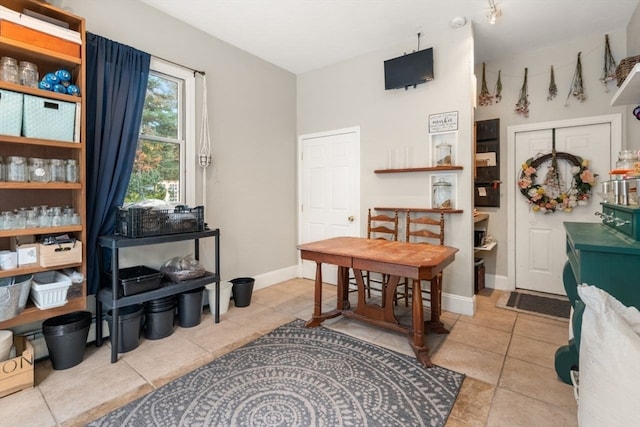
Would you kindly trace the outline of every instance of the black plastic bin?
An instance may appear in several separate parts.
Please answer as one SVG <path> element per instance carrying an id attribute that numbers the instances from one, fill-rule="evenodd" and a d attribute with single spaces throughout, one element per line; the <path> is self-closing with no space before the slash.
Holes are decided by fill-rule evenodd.
<path id="1" fill-rule="evenodd" d="M 159 270 L 156 270 L 146 266 L 141 265 L 118 270 L 119 288 L 120 296 L 129 296 L 152 290 L 159 289 L 163 275 Z M 112 276 L 110 272 L 105 273 L 109 285 L 112 280 Z"/>
<path id="2" fill-rule="evenodd" d="M 164 298 L 160 298 L 146 302 L 144 305 L 145 320 L 144 335 L 145 339 L 155 340 L 164 338 L 171 335 L 174 330 L 176 300 L 175 296 L 169 296 Z"/>
<path id="3" fill-rule="evenodd" d="M 236 307 L 245 307 L 250 305 L 251 301 L 252 293 L 255 280 L 249 277 L 242 277 L 240 278 L 236 278 L 231 280 L 232 285 L 232 292 L 234 303 Z"/>
<path id="4" fill-rule="evenodd" d="M 42 330 L 48 350 L 50 359 L 54 370 L 62 370 L 70 368 L 79 364 L 83 359 L 89 331 L 92 319 L 92 314 L 87 311 L 78 311 L 54 317 L 45 320 L 42 325 Z"/>
<path id="5" fill-rule="evenodd" d="M 197 289 L 182 293 L 178 295 L 178 312 L 179 326 L 186 328 L 197 326 L 201 323 L 203 309 L 204 295 L 204 287 L 202 287 Z"/>
<path id="6" fill-rule="evenodd" d="M 143 312 L 143 306 L 138 304 L 118 309 L 118 353 L 123 353 L 131 351 L 135 349 L 139 346 L 142 328 Z M 113 337 L 112 324 L 112 310 L 109 310 L 106 316 L 110 333 L 110 337 Z M 112 345 L 114 345 L 112 338 L 111 340 Z"/>

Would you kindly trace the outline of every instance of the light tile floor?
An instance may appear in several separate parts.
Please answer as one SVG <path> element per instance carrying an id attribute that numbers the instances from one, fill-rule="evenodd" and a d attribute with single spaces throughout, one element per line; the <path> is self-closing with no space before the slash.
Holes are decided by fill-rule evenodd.
<path id="1" fill-rule="evenodd" d="M 305 279 L 295 279 L 253 292 L 251 306 L 240 308 L 231 306 L 217 325 L 206 308 L 201 323 L 193 328 L 177 328 L 172 335 L 160 340 L 143 340 L 137 349 L 120 355 L 117 363 L 111 365 L 109 342 L 99 348 L 88 345 L 83 363 L 67 370 L 55 371 L 48 360 L 37 362 L 35 370 L 35 387 L 0 399 L 0 423 L 3 427 L 20 426 L 71 426 L 82 425 L 277 327 L 296 318 L 310 319 L 313 305 L 313 282 Z M 477 313 L 471 317 L 444 312 L 442 318 L 451 333 L 447 335 L 426 335 L 432 360 L 436 364 L 467 375 L 446 426 L 577 426 L 577 408 L 572 388 L 558 380 L 553 367 L 554 350 L 567 342 L 568 323 L 497 308 L 496 303 L 503 292 L 486 289 L 477 296 Z M 350 319 L 340 317 L 326 321 L 323 325 L 407 354 L 413 354 L 405 336 Z M 335 287 L 327 285 L 323 305 L 328 310 L 335 307 Z M 407 318 L 402 306 L 398 308 L 402 322 Z"/>

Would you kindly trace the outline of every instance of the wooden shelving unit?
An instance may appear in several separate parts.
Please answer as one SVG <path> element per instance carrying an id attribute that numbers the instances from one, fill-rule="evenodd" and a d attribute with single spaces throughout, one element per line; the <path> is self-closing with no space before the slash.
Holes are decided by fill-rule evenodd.
<path id="1" fill-rule="evenodd" d="M 86 242 L 86 186 L 85 101 L 83 97 L 86 89 L 85 66 L 85 19 L 41 1 L 31 0 L 3 0 L 3 6 L 21 13 L 25 8 L 69 24 L 69 29 L 80 34 L 82 43 L 77 57 L 58 52 L 55 43 L 43 49 L 30 43 L 31 39 L 17 40 L 0 33 L 0 57 L 8 56 L 20 61 L 30 61 L 37 65 L 40 78 L 46 73 L 63 68 L 70 71 L 73 83 L 80 89 L 80 96 L 72 96 L 1 81 L 0 89 L 52 100 L 80 104 L 75 120 L 79 122 L 79 142 L 70 142 L 0 134 L 0 152 L 3 158 L 7 156 L 17 156 L 50 159 L 75 159 L 78 165 L 77 172 L 79 183 L 55 182 L 42 183 L 26 182 L 0 182 L 0 211 L 12 211 L 19 208 L 35 206 L 70 206 L 79 214 L 81 224 L 58 227 L 0 230 L 0 249 L 9 249 L 11 239 L 17 236 L 33 235 L 37 236 L 67 233 L 82 242 Z M 24 310 L 17 316 L 0 322 L 0 330 L 41 320 L 74 311 L 86 309 L 86 282 L 71 285 L 67 295 L 67 302 L 64 306 L 41 310 L 29 302 Z M 46 268 L 38 266 L 32 266 L 0 271 L 0 278 L 67 268 L 73 268 L 86 276 L 86 245 L 83 245 L 82 262 Z"/>

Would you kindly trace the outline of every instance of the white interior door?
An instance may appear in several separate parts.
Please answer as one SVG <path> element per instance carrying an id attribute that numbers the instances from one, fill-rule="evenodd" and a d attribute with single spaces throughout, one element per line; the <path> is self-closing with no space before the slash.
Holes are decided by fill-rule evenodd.
<path id="1" fill-rule="evenodd" d="M 359 209 L 360 203 L 360 178 L 359 156 L 360 134 L 359 127 L 299 136 L 299 203 L 299 242 L 303 243 L 341 236 L 358 236 L 360 227 Z M 315 279 L 315 262 L 302 261 L 302 277 Z M 336 277 L 336 266 L 323 266 L 323 280 L 335 284 Z"/>
<path id="2" fill-rule="evenodd" d="M 599 203 L 603 200 L 595 194 L 600 189 L 598 185 L 593 189 L 592 197 L 586 206 L 579 206 L 568 212 L 558 211 L 546 214 L 532 211 L 526 198 L 516 191 L 515 198 L 515 288 L 565 295 L 562 279 L 562 270 L 566 260 L 566 238 L 562 222 L 599 222 L 594 212 L 601 210 Z M 568 153 L 590 161 L 590 170 L 599 175 L 597 182 L 608 179 L 608 174 L 612 165 L 612 135 L 611 122 L 556 128 L 555 133 L 556 151 Z M 515 133 L 515 158 L 516 180 L 520 176 L 521 163 L 537 155 L 550 153 L 552 149 L 552 129 L 544 129 L 519 132 Z M 569 162 L 559 161 L 558 167 L 564 188 L 568 189 L 571 185 L 572 176 Z M 536 183 L 543 183 L 549 163 L 538 167 Z"/>

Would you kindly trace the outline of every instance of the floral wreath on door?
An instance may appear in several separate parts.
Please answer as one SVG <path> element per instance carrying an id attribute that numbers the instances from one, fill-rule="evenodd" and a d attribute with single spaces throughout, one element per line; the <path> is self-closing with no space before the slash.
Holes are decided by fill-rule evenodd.
<path id="1" fill-rule="evenodd" d="M 518 185 L 520 192 L 527 200 L 534 212 L 551 213 L 558 211 L 570 212 L 577 206 L 586 205 L 591 195 L 597 174 L 593 173 L 588 167 L 589 161 L 567 153 L 554 151 L 550 153 L 529 159 L 523 163 L 518 181 Z M 571 166 L 572 179 L 569 188 L 565 189 L 558 165 L 558 161 L 567 161 Z M 538 169 L 547 162 L 551 163 L 542 183 L 536 182 Z"/>

